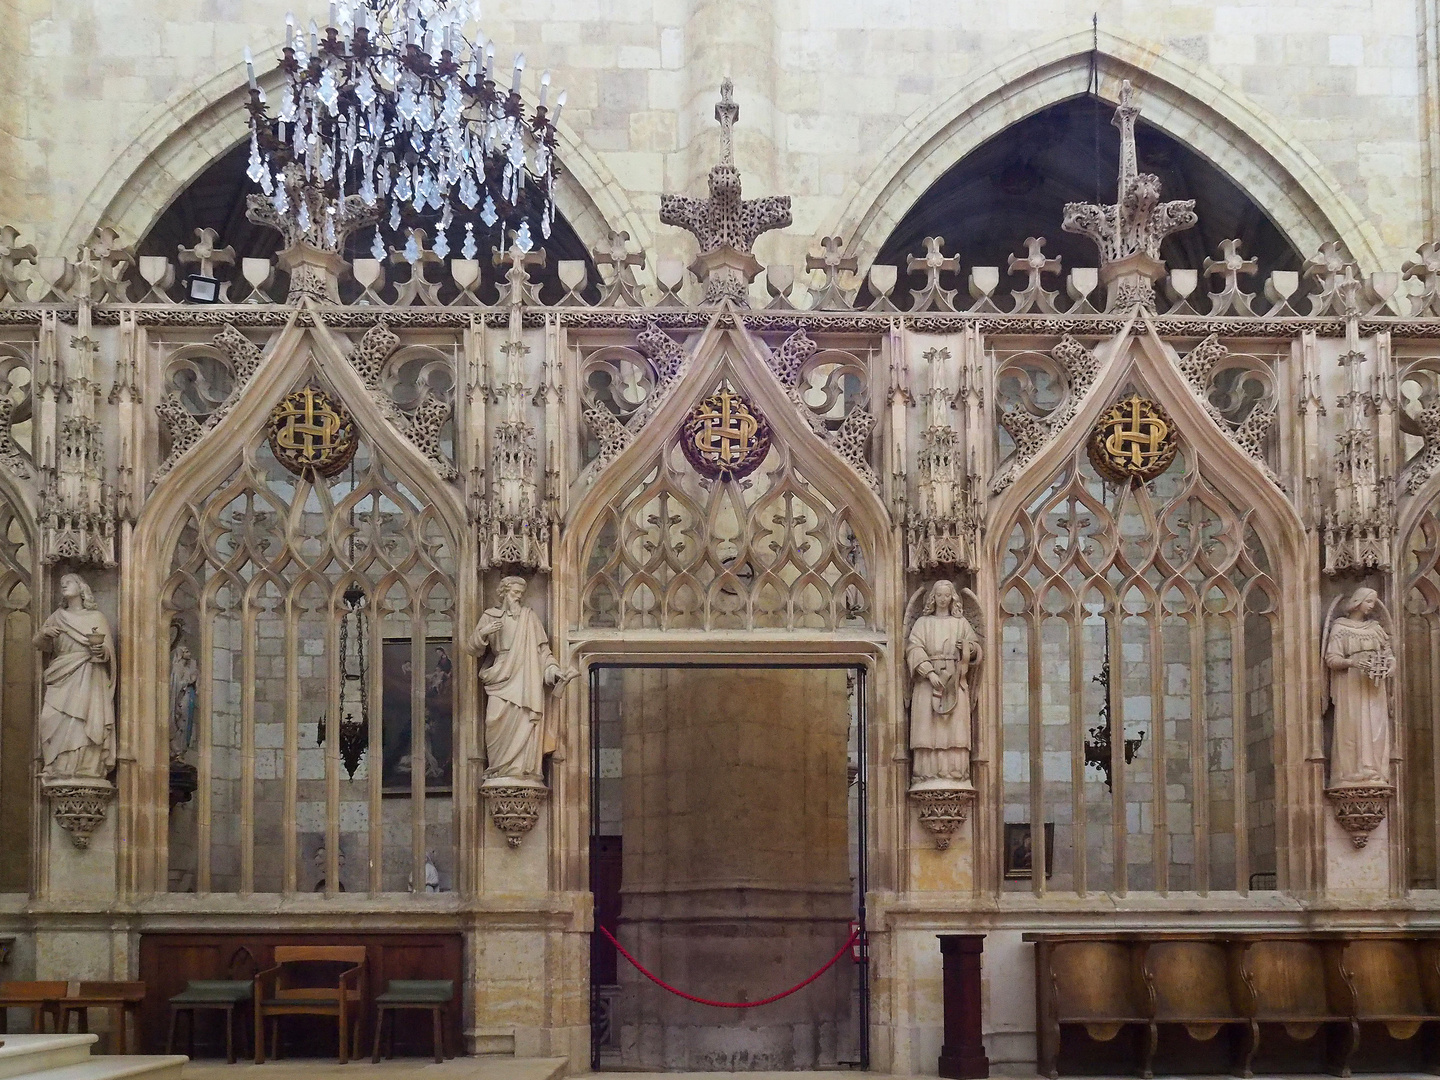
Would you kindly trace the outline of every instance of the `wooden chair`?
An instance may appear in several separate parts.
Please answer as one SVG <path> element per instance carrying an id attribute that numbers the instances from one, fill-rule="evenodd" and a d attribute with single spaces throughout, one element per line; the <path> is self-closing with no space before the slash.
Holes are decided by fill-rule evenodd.
<path id="1" fill-rule="evenodd" d="M 169 999 L 170 1020 L 166 1054 L 173 1053 L 179 1018 L 182 1013 L 188 1014 L 189 1057 L 194 1058 L 196 1012 L 205 1010 L 223 1012 L 226 1035 L 227 1062 L 232 1064 L 236 1062 L 235 1045 L 235 1025 L 237 1008 L 243 1014 L 250 1004 L 254 987 L 253 980 L 189 980 L 185 990 Z"/>
<path id="2" fill-rule="evenodd" d="M 113 1053 L 124 1054 L 129 1052 L 127 1034 L 130 1019 L 134 1019 L 137 1035 L 139 1030 L 139 1012 L 145 998 L 146 984 L 142 981 L 82 981 L 72 987 L 72 991 L 59 1001 L 61 1032 L 69 1031 L 70 1016 L 78 1015 L 80 1032 L 88 1032 L 88 1011 L 93 1008 L 102 1008 L 110 1011 L 112 1018 Z"/>
<path id="3" fill-rule="evenodd" d="M 447 1056 L 444 1037 L 444 1014 L 454 996 L 454 982 L 450 980 L 389 980 L 385 991 L 375 999 L 377 1012 L 373 1046 L 372 1063 L 378 1063 L 381 1059 L 382 1034 L 386 1013 L 390 1018 L 390 1032 L 387 1057 L 394 1057 L 395 1013 L 402 1010 L 425 1010 L 430 1012 L 431 1018 L 434 1061 L 441 1064 Z"/>
<path id="4" fill-rule="evenodd" d="M 7 1009 L 12 1008 L 25 1008 L 31 1010 L 32 1016 L 31 1028 L 37 1033 L 44 1033 L 45 1019 L 50 1018 L 52 1029 L 59 1030 L 60 1008 L 58 1002 L 66 996 L 69 984 L 64 981 L 0 981 L 0 1035 L 7 1032 Z"/>
<path id="5" fill-rule="evenodd" d="M 362 946 L 275 946 L 274 966 L 258 973 L 254 980 L 254 1026 L 255 1064 L 264 1064 L 264 1020 L 271 1019 L 271 1057 L 279 1057 L 279 1017 L 286 1015 L 333 1016 L 338 1020 L 339 1063 L 345 1064 L 351 1056 L 359 1056 L 367 977 L 366 947 Z M 300 982 L 321 966 L 333 972 L 335 965 L 346 965 L 333 982 L 307 984 Z"/>

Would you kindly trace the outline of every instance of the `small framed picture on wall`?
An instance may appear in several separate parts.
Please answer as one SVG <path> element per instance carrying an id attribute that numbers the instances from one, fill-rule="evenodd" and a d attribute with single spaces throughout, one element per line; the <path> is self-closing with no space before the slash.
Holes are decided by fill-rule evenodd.
<path id="1" fill-rule="evenodd" d="M 1003 851 L 1004 855 L 1004 878 L 1009 879 L 1030 879 L 1033 875 L 1033 840 L 1031 824 L 1027 823 L 1005 823 Z M 1044 826 L 1045 834 L 1045 875 L 1048 880 L 1053 875 L 1054 849 L 1054 824 L 1046 822 Z"/>

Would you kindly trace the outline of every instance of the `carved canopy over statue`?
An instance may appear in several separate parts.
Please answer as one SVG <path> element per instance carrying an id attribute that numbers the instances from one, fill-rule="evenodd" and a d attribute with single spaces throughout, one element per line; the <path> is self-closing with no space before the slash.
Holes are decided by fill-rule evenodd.
<path id="1" fill-rule="evenodd" d="M 90 587 L 76 574 L 66 574 L 60 579 L 61 606 L 47 618 L 34 640 L 36 647 L 54 655 L 44 672 L 44 696 L 39 718 L 39 732 L 44 781 L 49 782 L 81 779 L 104 780 L 116 763 L 115 705 L 115 654 L 110 628 L 104 614 L 98 610 Z"/>
<path id="2" fill-rule="evenodd" d="M 942 579 L 929 588 L 921 614 L 907 635 L 906 664 L 911 676 L 910 745 L 912 752 L 912 790 L 970 785 L 972 693 L 971 673 L 980 663 L 983 653 L 981 639 L 962 609 L 961 596 L 952 581 Z"/>
<path id="3" fill-rule="evenodd" d="M 494 660 L 480 670 L 480 679 L 486 693 L 485 738 L 487 762 L 485 786 L 543 786 L 542 764 L 544 755 L 554 751 L 556 744 L 552 723 L 546 714 L 546 688 L 557 694 L 576 673 L 562 669 L 551 651 L 546 633 L 538 616 L 522 602 L 528 582 L 522 577 L 505 577 L 500 584 L 500 606 L 486 610 L 471 639 L 471 651 L 480 656 L 493 652 Z"/>
<path id="4" fill-rule="evenodd" d="M 1371 788 L 1391 785 L 1391 741 L 1388 685 L 1396 664 L 1389 633 L 1376 614 L 1381 605 L 1376 590 L 1366 587 L 1357 588 L 1342 605 L 1342 615 L 1332 619 L 1325 632 L 1323 656 L 1328 675 L 1329 697 L 1334 707 L 1333 739 L 1330 760 L 1330 788 Z"/>

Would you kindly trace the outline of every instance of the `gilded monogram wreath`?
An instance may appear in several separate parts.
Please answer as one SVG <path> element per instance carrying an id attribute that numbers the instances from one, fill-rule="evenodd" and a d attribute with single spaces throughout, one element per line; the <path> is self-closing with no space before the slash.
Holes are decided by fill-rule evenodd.
<path id="1" fill-rule="evenodd" d="M 290 471 L 299 474 L 313 473 L 325 477 L 333 476 L 349 465 L 358 448 L 358 438 L 353 419 L 346 408 L 323 391 L 313 387 L 304 387 L 289 394 L 272 409 L 269 425 L 269 442 L 276 459 Z"/>
<path id="2" fill-rule="evenodd" d="M 1129 398 L 1118 402 L 1103 414 L 1092 431 L 1087 446 L 1090 461 L 1103 478 L 1118 483 L 1144 483 L 1160 475 L 1172 464 L 1178 450 L 1173 421 L 1158 404 L 1133 393 Z"/>
<path id="3" fill-rule="evenodd" d="M 728 386 L 724 386 L 692 408 L 682 426 L 681 443 L 687 459 L 704 476 L 723 479 L 739 479 L 754 471 L 763 462 L 770 445 L 770 432 L 768 423 L 746 398 Z"/>

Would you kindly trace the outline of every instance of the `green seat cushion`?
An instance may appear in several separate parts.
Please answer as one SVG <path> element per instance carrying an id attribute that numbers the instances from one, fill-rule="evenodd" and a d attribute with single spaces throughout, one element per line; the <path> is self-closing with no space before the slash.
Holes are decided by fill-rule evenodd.
<path id="1" fill-rule="evenodd" d="M 170 1003 L 178 1005 L 195 1004 L 215 1004 L 236 1003 L 250 1000 L 253 993 L 253 983 L 248 980 L 190 980 L 185 990 L 169 999 Z"/>
<path id="2" fill-rule="evenodd" d="M 377 1004 L 408 1004 L 419 1005 L 447 1003 L 453 999 L 454 991 L 454 980 L 389 980 L 385 991 L 375 999 Z"/>

